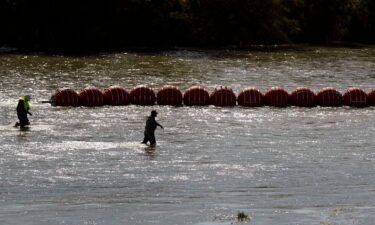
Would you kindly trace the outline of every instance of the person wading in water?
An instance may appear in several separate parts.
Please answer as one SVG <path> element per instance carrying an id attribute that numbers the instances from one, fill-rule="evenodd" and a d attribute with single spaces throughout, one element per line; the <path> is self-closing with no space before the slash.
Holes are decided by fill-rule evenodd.
<path id="1" fill-rule="evenodd" d="M 24 96 L 20 96 L 19 99 L 18 104 L 16 109 L 19 122 L 16 122 L 15 126 L 17 127 L 19 126 L 22 128 L 26 127 L 25 126 L 30 124 L 28 119 L 27 114 L 32 115 L 29 111 L 30 110 L 30 106 L 29 102 L 31 98 L 30 95 L 26 95 Z"/>
<path id="2" fill-rule="evenodd" d="M 151 113 L 146 122 L 144 134 L 144 139 L 142 142 L 143 144 L 147 144 L 149 141 L 151 146 L 155 146 L 156 144 L 155 136 L 154 133 L 157 126 L 162 127 L 160 128 L 164 129 L 163 126 L 156 122 L 155 117 L 156 117 L 158 113 L 154 110 L 152 110 Z"/>

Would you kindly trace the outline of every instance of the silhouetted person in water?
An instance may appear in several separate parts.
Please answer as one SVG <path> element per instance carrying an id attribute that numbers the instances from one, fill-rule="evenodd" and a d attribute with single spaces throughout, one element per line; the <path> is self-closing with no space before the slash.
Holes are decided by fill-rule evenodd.
<path id="1" fill-rule="evenodd" d="M 30 106 L 29 102 L 31 98 L 30 95 L 24 95 L 26 96 L 21 96 L 19 97 L 19 101 L 16 110 L 17 110 L 17 114 L 19 121 L 20 122 L 17 122 L 15 126 L 19 126 L 22 128 L 26 127 L 25 126 L 30 124 L 28 118 L 27 114 L 32 115 L 29 111 L 30 110 Z"/>
<path id="2" fill-rule="evenodd" d="M 162 127 L 160 128 L 164 129 L 163 126 L 156 122 L 155 118 L 157 115 L 157 113 L 154 109 L 152 112 L 151 110 L 151 114 L 148 118 L 146 122 L 144 134 L 144 139 L 142 143 L 146 145 L 149 140 L 151 146 L 157 145 L 156 144 L 156 142 L 154 133 L 157 126 Z"/>

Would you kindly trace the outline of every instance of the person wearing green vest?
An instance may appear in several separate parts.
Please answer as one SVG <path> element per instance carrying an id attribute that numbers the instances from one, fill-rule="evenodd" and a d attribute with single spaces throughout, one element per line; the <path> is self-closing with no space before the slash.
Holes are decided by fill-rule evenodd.
<path id="1" fill-rule="evenodd" d="M 18 115 L 19 122 L 16 123 L 16 126 L 21 126 L 19 127 L 24 128 L 25 126 L 30 124 L 28 118 L 27 114 L 31 115 L 32 117 L 32 113 L 29 112 L 30 108 L 30 106 L 29 102 L 31 98 L 30 95 L 24 95 L 26 96 L 21 96 L 19 97 L 19 101 L 16 109 L 17 111 L 17 117 Z"/>
<path id="2" fill-rule="evenodd" d="M 160 128 L 164 129 L 163 126 L 158 123 L 155 119 L 156 115 L 157 117 L 157 112 L 154 110 L 152 110 L 151 113 L 146 122 L 144 134 L 144 139 L 142 142 L 143 144 L 147 144 L 149 141 L 151 146 L 155 146 L 156 144 L 155 136 L 154 133 L 157 126 L 162 127 Z"/>

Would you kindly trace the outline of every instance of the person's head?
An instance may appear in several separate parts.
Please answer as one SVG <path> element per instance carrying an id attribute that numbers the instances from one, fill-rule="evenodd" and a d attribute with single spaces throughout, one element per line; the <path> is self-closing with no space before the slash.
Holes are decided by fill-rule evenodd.
<path id="1" fill-rule="evenodd" d="M 154 110 L 151 111 L 151 116 L 154 117 L 156 117 L 158 113 Z"/>
<path id="2" fill-rule="evenodd" d="M 30 101 L 31 97 L 30 95 L 26 95 L 24 96 L 25 100 Z"/>

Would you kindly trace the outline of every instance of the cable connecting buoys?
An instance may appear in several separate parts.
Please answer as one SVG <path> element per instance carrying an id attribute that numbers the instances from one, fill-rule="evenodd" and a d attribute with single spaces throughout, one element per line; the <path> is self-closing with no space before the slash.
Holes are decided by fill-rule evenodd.
<path id="1" fill-rule="evenodd" d="M 334 107 L 341 106 L 342 104 L 342 97 L 341 93 L 336 90 L 336 89 L 329 87 L 325 88 L 323 88 L 318 92 L 316 96 L 318 105 L 324 107 Z"/>
<path id="2" fill-rule="evenodd" d="M 235 106 L 236 104 L 236 96 L 232 90 L 232 89 L 226 86 L 219 86 L 214 89 L 210 96 L 210 103 L 216 106 Z"/>
<path id="3" fill-rule="evenodd" d="M 172 85 L 164 85 L 163 87 L 158 90 L 156 97 L 157 95 L 157 103 L 160 105 L 168 105 L 177 106 L 182 104 L 182 94 L 180 90 L 176 87 Z"/>
<path id="4" fill-rule="evenodd" d="M 130 94 L 131 103 L 137 105 L 153 105 L 155 104 L 156 96 L 153 90 L 149 87 L 145 85 L 138 85 L 131 90 L 129 94 Z"/>
<path id="5" fill-rule="evenodd" d="M 372 89 L 368 92 L 367 97 L 368 105 L 371 106 L 375 106 L 375 89 Z"/>
<path id="6" fill-rule="evenodd" d="M 183 101 L 186 106 L 201 106 L 208 105 L 209 103 L 209 92 L 204 88 L 200 86 L 192 86 L 185 91 L 183 95 Z"/>
<path id="7" fill-rule="evenodd" d="M 111 86 L 111 87 L 104 89 L 103 93 L 104 99 L 106 105 L 126 105 L 130 104 L 130 96 L 129 94 L 123 87 L 119 86 Z"/>
<path id="8" fill-rule="evenodd" d="M 290 104 L 294 106 L 305 107 L 312 107 L 316 106 L 316 101 L 315 99 L 316 97 L 313 91 L 306 87 L 299 87 L 297 88 L 291 92 L 290 97 Z"/>
<path id="9" fill-rule="evenodd" d="M 52 106 L 79 106 L 80 104 L 80 98 L 76 91 L 73 90 L 69 88 L 58 88 L 52 95 L 50 101 Z"/>
<path id="10" fill-rule="evenodd" d="M 283 89 L 284 88 L 279 87 L 275 86 L 277 87 L 272 87 L 266 91 L 266 92 L 264 95 L 265 100 L 265 104 L 269 106 L 280 107 L 285 107 L 289 105 L 289 96 L 288 92 Z"/>
<path id="11" fill-rule="evenodd" d="M 247 107 L 257 107 L 262 106 L 264 102 L 263 97 L 264 99 L 263 95 L 257 88 L 253 87 L 249 87 L 241 90 L 237 98 L 238 105 L 239 105 Z"/>
<path id="12" fill-rule="evenodd" d="M 358 88 L 353 87 L 345 90 L 342 96 L 343 96 L 343 105 L 355 107 L 363 107 L 367 106 L 367 94 L 362 90 Z"/>
<path id="13" fill-rule="evenodd" d="M 94 87 L 89 87 L 82 89 L 79 93 L 80 101 L 83 106 L 90 106 L 88 107 L 100 106 L 104 105 L 104 98 L 103 94 L 98 88 Z"/>

